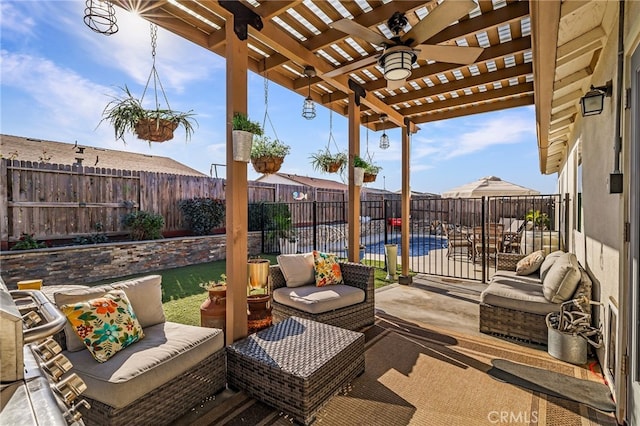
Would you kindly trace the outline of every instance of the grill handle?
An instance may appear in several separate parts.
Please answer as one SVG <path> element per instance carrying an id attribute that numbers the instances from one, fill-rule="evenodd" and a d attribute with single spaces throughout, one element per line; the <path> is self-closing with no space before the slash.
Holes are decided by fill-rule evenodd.
<path id="1" fill-rule="evenodd" d="M 62 330 L 66 323 L 66 318 L 62 312 L 40 291 L 36 290 L 11 290 L 10 292 L 13 298 L 30 298 L 37 306 L 38 314 L 44 317 L 46 321 L 45 324 L 24 330 L 23 335 L 23 340 L 25 344 L 36 342 L 42 340 L 55 334 Z"/>

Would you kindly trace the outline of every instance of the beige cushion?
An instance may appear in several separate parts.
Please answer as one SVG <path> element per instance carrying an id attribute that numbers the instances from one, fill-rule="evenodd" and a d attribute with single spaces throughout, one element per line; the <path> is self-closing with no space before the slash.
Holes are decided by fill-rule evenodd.
<path id="1" fill-rule="evenodd" d="M 165 322 L 159 324 L 145 328 L 145 338 L 115 354 L 112 358 L 101 364 L 97 364 L 88 351 L 72 352 L 64 351 L 65 356 L 73 363 L 73 370 L 86 382 L 87 388 L 83 395 L 101 402 L 115 408 L 122 408 L 183 373 L 224 347 L 223 330 Z"/>
<path id="2" fill-rule="evenodd" d="M 540 282 L 530 276 L 516 276 L 513 270 L 511 277 L 506 274 L 493 277 L 490 284 L 481 294 L 481 301 L 486 304 L 534 314 L 545 315 L 549 313 L 559 311 L 560 305 L 548 301 L 543 294 Z"/>
<path id="3" fill-rule="evenodd" d="M 562 250 L 558 250 L 553 252 L 546 255 L 544 260 L 540 266 L 539 271 L 541 280 L 543 280 L 551 267 L 554 263 L 561 255 L 566 254 Z"/>
<path id="4" fill-rule="evenodd" d="M 560 303 L 569 300 L 575 291 L 577 286 L 581 279 L 581 272 L 576 257 L 573 253 L 565 253 L 555 261 L 543 280 L 543 292 L 546 299 L 554 303 Z"/>
<path id="5" fill-rule="evenodd" d="M 55 304 L 60 307 L 66 304 L 71 304 L 81 302 L 102 296 L 112 289 L 123 289 L 128 298 L 140 324 L 143 328 L 164 322 L 165 318 L 162 306 L 161 275 L 151 275 L 143 277 L 117 282 L 111 284 L 83 289 L 75 289 L 63 290 L 54 294 Z M 64 328 L 67 350 L 72 351 L 81 351 L 85 346 L 75 333 L 68 322 Z"/>
<path id="6" fill-rule="evenodd" d="M 296 288 L 282 287 L 273 291 L 273 298 L 275 302 L 306 312 L 314 314 L 322 313 L 354 305 L 365 301 L 365 293 L 362 289 L 342 284 L 336 284 L 323 287 L 317 287 L 314 285 L 301 286 Z"/>
<path id="7" fill-rule="evenodd" d="M 313 252 L 298 254 L 290 254 L 280 255 L 277 257 L 277 261 L 285 279 L 287 287 L 297 287 L 308 284 L 315 283 L 314 266 L 314 261 Z"/>
<path id="8" fill-rule="evenodd" d="M 532 253 L 517 262 L 516 269 L 516 275 L 529 275 L 535 272 L 539 269 L 545 258 L 543 249 Z"/>

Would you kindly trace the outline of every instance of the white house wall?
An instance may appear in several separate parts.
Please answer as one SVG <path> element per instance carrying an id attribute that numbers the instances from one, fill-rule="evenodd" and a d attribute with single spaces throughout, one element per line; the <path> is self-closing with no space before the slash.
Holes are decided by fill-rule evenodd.
<path id="1" fill-rule="evenodd" d="M 591 78 L 591 84 L 599 87 L 611 79 L 613 83 L 613 96 L 605 99 L 604 110 L 600 115 L 585 117 L 578 115 L 567 148 L 567 154 L 558 175 L 559 193 L 570 193 L 570 200 L 568 249 L 576 254 L 577 258 L 589 273 L 594 283 L 594 299 L 606 304 L 598 321 L 604 324 L 610 301 L 618 306 L 626 301 L 621 300 L 621 284 L 626 278 L 626 252 L 623 233 L 626 207 L 628 202 L 629 148 L 629 118 L 624 119 L 624 114 L 629 114 L 623 110 L 623 154 L 621 164 L 625 182 L 625 192 L 618 194 L 609 194 L 609 176 L 614 170 L 614 149 L 617 91 L 617 18 L 615 26 L 605 44 Z M 625 58 L 627 69 L 630 55 L 640 43 L 640 1 L 625 1 Z M 582 200 L 583 212 L 581 232 L 576 230 L 577 212 L 577 171 L 579 151 L 582 157 Z M 616 368 L 616 396 L 620 398 L 620 383 L 621 379 L 619 359 L 623 356 L 618 346 L 616 357 L 618 364 Z M 605 347 L 596 350 L 601 365 L 605 366 Z M 617 331 L 618 337 L 626 332 L 626 327 L 620 320 Z M 628 70 L 622 89 L 630 87 Z M 588 91 L 586 84 L 582 92 Z"/>

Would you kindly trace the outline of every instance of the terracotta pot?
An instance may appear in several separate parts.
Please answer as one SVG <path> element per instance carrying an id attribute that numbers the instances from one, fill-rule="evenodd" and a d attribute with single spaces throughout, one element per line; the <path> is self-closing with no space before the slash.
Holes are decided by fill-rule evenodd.
<path id="1" fill-rule="evenodd" d="M 247 300 L 248 304 L 248 333 L 254 333 L 272 325 L 272 314 L 271 299 L 270 295 L 259 295 L 255 296 L 248 296 Z"/>
<path id="2" fill-rule="evenodd" d="M 226 294 L 227 286 L 220 286 L 219 288 L 208 291 L 208 298 L 200 305 L 201 322 L 201 326 L 205 327 L 222 329 L 224 333 L 226 329 Z"/>

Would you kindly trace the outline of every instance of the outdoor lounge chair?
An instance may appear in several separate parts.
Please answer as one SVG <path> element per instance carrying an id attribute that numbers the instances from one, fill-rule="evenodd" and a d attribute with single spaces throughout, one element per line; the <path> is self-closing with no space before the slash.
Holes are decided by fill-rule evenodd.
<path id="1" fill-rule="evenodd" d="M 481 259 L 484 254 L 491 255 L 495 255 L 501 251 L 503 235 L 503 224 L 490 223 L 485 225 L 484 234 L 484 242 L 483 239 L 483 226 L 477 226 L 473 228 L 473 262 L 477 259 Z"/>
<path id="2" fill-rule="evenodd" d="M 457 228 L 453 225 L 448 224 L 444 224 L 443 227 L 445 235 L 447 238 L 447 258 L 448 258 L 455 254 L 455 249 L 464 249 L 468 257 L 471 258 L 472 254 L 473 245 L 469 233 Z"/>

